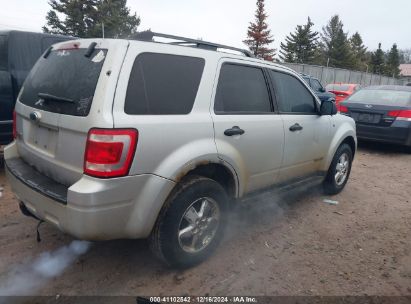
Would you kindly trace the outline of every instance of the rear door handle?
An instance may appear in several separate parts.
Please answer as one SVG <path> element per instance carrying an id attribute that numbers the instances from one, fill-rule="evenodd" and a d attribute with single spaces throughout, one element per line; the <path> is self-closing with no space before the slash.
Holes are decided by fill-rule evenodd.
<path id="1" fill-rule="evenodd" d="M 303 127 L 297 123 L 296 123 L 290 127 L 289 130 L 292 132 L 299 131 L 303 129 Z"/>
<path id="2" fill-rule="evenodd" d="M 231 127 L 233 128 L 227 129 L 224 131 L 224 135 L 228 136 L 241 135 L 245 133 L 245 131 L 237 126 L 235 126 Z"/>

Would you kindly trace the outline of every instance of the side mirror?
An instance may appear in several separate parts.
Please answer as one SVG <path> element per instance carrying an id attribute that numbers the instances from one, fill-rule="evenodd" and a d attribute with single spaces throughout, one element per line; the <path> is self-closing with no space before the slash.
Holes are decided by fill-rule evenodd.
<path id="1" fill-rule="evenodd" d="M 319 92 L 324 93 L 327 91 L 322 87 L 319 89 Z"/>
<path id="2" fill-rule="evenodd" d="M 333 115 L 337 114 L 337 108 L 335 102 L 331 100 L 326 100 L 321 103 L 320 112 L 321 115 Z"/>

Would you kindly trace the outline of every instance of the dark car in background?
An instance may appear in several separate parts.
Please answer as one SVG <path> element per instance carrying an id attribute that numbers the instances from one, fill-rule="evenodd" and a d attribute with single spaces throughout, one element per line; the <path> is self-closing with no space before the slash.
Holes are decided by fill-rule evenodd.
<path id="1" fill-rule="evenodd" d="M 9 143 L 13 140 L 12 132 L 13 112 L 16 99 L 22 85 L 26 77 L 40 56 L 53 44 L 63 41 L 73 39 L 72 37 L 30 32 L 18 31 L 0 31 L 0 145 L 5 145 Z"/>
<path id="2" fill-rule="evenodd" d="M 364 88 L 354 94 L 340 104 L 340 113 L 350 116 L 356 121 L 357 137 L 360 139 L 376 141 L 404 145 L 411 148 L 411 87 L 403 86 L 398 86 L 386 85 L 384 86 L 375 86 Z"/>
<path id="3" fill-rule="evenodd" d="M 331 101 L 335 102 L 336 98 L 335 94 L 326 91 L 326 90 L 318 79 L 306 74 L 301 74 L 302 78 L 307 82 L 314 92 L 319 98 L 322 101 Z"/>

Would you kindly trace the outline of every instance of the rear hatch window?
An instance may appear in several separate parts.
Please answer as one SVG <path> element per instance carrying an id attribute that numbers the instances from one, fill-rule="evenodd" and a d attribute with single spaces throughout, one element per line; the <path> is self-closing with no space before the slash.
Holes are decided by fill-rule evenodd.
<path id="1" fill-rule="evenodd" d="M 35 108 L 56 113 L 77 116 L 87 116 L 89 112 L 101 70 L 107 53 L 107 49 L 95 49 L 89 57 L 85 56 L 87 49 L 83 48 L 52 50 L 46 58 L 41 57 L 31 71 L 25 82 L 21 93 L 20 100 L 25 105 Z"/>

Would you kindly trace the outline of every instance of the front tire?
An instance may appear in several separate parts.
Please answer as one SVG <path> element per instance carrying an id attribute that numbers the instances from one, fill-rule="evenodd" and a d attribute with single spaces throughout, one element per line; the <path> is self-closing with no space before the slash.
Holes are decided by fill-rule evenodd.
<path id="1" fill-rule="evenodd" d="M 162 260 L 167 264 L 173 267 L 184 268 L 193 266 L 201 262 L 211 255 L 221 240 L 227 219 L 228 199 L 227 195 L 221 185 L 211 179 L 199 176 L 192 176 L 180 183 L 166 202 L 160 213 L 155 226 L 150 237 L 150 243 L 152 251 Z"/>
<path id="2" fill-rule="evenodd" d="M 337 194 L 342 191 L 346 184 L 348 180 L 351 171 L 353 156 L 353 152 L 351 148 L 348 144 L 342 144 L 337 150 L 332 161 L 323 184 L 325 193 L 331 195 Z"/>

